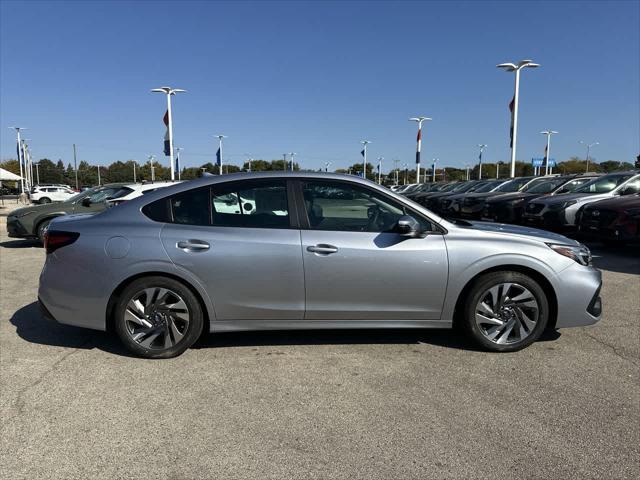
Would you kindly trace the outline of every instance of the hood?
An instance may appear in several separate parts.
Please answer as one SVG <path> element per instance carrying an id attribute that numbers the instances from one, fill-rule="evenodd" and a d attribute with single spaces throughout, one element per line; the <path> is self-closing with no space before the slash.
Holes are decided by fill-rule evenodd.
<path id="1" fill-rule="evenodd" d="M 12 216 L 21 216 L 27 213 L 33 212 L 37 214 L 41 214 L 45 213 L 52 212 L 64 211 L 67 205 L 65 202 L 59 203 L 51 203 L 39 205 L 33 205 L 24 207 L 14 210 L 7 215 Z"/>
<path id="2" fill-rule="evenodd" d="M 536 199 L 536 203 L 544 203 L 548 204 L 557 203 L 562 203 L 573 200 L 577 200 L 583 198 L 595 195 L 596 194 L 582 193 L 569 193 L 565 194 L 562 194 L 550 196 L 543 198 Z"/>
<path id="3" fill-rule="evenodd" d="M 620 197 L 615 197 L 602 200 L 593 203 L 585 207 L 593 210 L 598 209 L 619 210 L 623 210 L 631 208 L 636 208 L 640 207 L 640 195 L 631 195 Z"/>
<path id="4" fill-rule="evenodd" d="M 488 200 L 489 203 L 495 203 L 505 201 L 511 201 L 521 199 L 529 199 L 533 197 L 539 196 L 539 194 L 530 193 L 526 192 L 514 192 L 510 193 L 497 194 Z"/>
<path id="5" fill-rule="evenodd" d="M 508 235 L 522 236 L 543 242 L 550 242 L 571 245 L 579 245 L 579 242 L 556 233 L 529 227 L 506 224 L 501 224 L 489 222 L 481 222 L 471 221 L 467 222 L 472 229 L 476 230 Z"/>

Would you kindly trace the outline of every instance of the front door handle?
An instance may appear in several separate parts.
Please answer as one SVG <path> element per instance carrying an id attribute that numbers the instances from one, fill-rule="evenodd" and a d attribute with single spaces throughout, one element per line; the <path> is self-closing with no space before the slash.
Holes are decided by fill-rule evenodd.
<path id="1" fill-rule="evenodd" d="M 308 246 L 307 249 L 308 252 L 324 255 L 335 253 L 338 251 L 338 248 L 332 245 L 326 244 L 318 244 L 314 246 Z"/>
<path id="2" fill-rule="evenodd" d="M 186 240 L 177 242 L 176 247 L 188 251 L 205 251 L 210 248 L 210 244 L 204 241 L 195 239 Z"/>

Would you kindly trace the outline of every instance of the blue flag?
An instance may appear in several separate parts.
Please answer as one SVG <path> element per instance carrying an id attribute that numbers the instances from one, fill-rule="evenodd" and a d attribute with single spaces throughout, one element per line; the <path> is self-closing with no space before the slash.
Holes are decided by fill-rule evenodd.
<path id="1" fill-rule="evenodd" d="M 221 151 L 219 147 L 216 153 L 216 165 L 220 166 L 221 164 Z"/>

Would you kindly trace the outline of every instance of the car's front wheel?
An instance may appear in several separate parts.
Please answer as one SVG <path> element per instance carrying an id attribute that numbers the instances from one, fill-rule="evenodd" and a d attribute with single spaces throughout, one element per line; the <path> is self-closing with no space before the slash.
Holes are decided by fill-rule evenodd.
<path id="1" fill-rule="evenodd" d="M 47 197 L 42 197 L 39 201 L 40 204 L 46 204 L 51 203 L 51 199 Z"/>
<path id="2" fill-rule="evenodd" d="M 180 355 L 198 339 L 203 329 L 203 313 L 199 302 L 191 290 L 181 283 L 171 278 L 155 276 L 136 280 L 126 287 L 120 296 L 115 309 L 115 329 L 123 343 L 130 351 L 139 356 L 147 358 L 168 358 Z"/>
<path id="3" fill-rule="evenodd" d="M 549 303 L 543 288 L 532 278 L 520 272 L 505 271 L 486 274 L 477 279 L 471 287 L 464 306 L 463 326 L 468 336 L 484 349 L 500 352 L 516 351 L 526 347 L 538 339 L 546 327 L 549 315 Z"/>

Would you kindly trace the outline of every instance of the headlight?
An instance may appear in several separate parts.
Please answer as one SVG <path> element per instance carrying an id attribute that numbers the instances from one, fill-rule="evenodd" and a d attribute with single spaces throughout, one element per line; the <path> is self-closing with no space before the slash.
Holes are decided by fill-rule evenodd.
<path id="1" fill-rule="evenodd" d="M 582 265 L 587 266 L 591 265 L 592 256 L 590 250 L 586 246 L 581 244 L 576 246 L 574 245 L 554 244 L 548 243 L 546 244 L 557 253 L 572 259 L 578 263 Z"/>
<path id="2" fill-rule="evenodd" d="M 12 214 L 17 218 L 21 218 L 28 215 L 35 213 L 33 210 L 18 214 Z"/>
<path id="3" fill-rule="evenodd" d="M 625 210 L 624 213 L 629 216 L 632 217 L 640 217 L 640 208 L 630 208 L 632 209 Z"/>
<path id="4" fill-rule="evenodd" d="M 562 202 L 553 204 L 548 207 L 552 210 L 560 210 L 565 209 L 570 206 L 576 204 L 577 202 L 576 200 L 572 200 L 570 201 Z"/>

